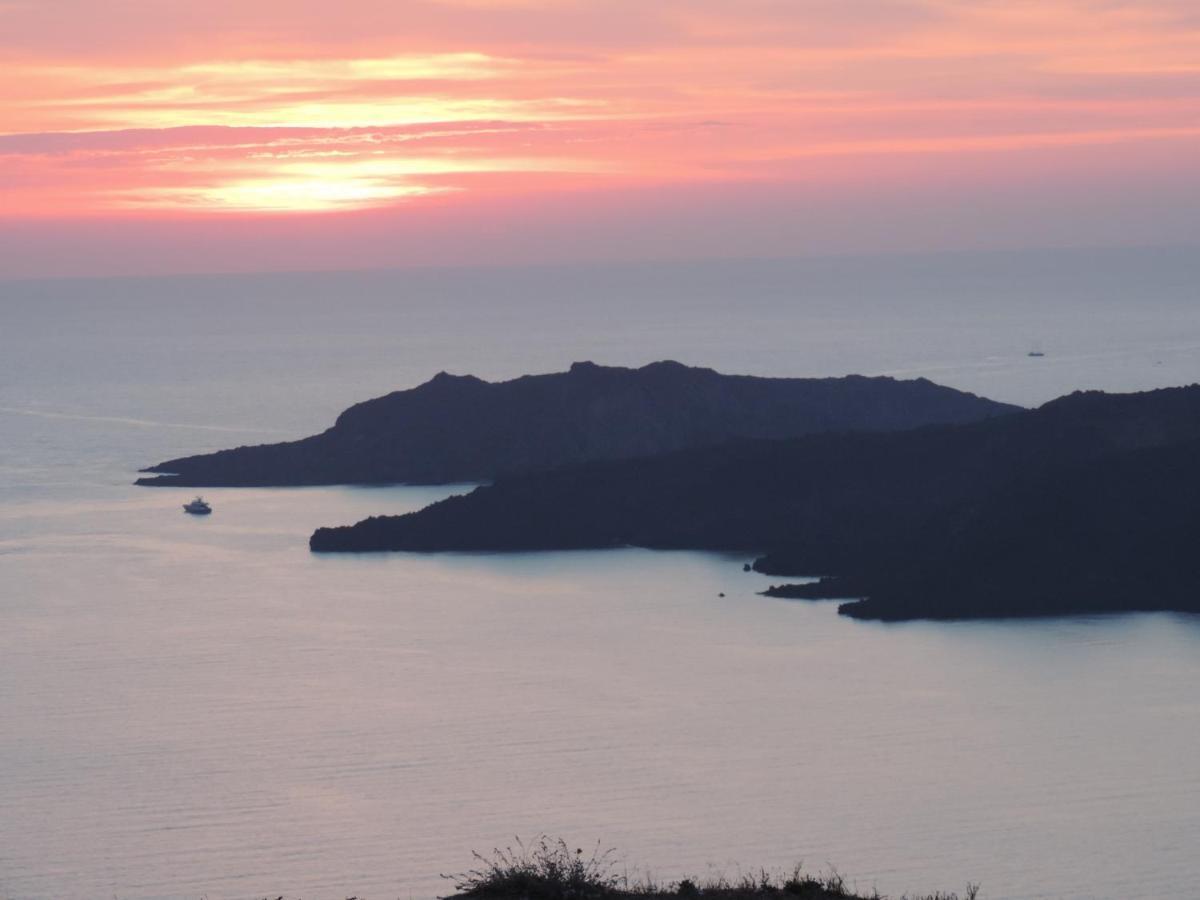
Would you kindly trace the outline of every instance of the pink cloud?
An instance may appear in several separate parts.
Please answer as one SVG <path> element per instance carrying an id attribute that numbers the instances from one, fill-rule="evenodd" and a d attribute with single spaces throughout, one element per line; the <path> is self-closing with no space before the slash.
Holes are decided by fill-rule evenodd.
<path id="1" fill-rule="evenodd" d="M 842 198 L 836 209 L 865 211 L 864 199 L 886 183 L 892 203 L 952 203 L 927 189 L 952 167 L 965 174 L 963 196 L 992 197 L 1001 187 L 1039 208 L 1021 182 L 1058 177 L 1066 187 L 1101 169 L 1114 196 L 1137 197 L 1149 179 L 1192 185 L 1200 115 L 1200 15 L 1180 0 L 1052 0 L 985 4 L 972 0 L 745 0 L 668 0 L 650 5 L 634 0 L 345 0 L 331 17 L 327 0 L 111 0 L 0 0 L 0 202 L 8 222 L 81 224 L 169 222 L 180 236 L 204 219 L 229 229 L 234 218 L 270 219 L 273 234 L 289 227 L 334 235 L 351 218 L 365 248 L 369 228 L 402 229 L 440 222 L 474 235 L 526 209 L 557 210 L 555 198 L 568 196 L 577 231 L 619 208 L 639 217 L 636 247 L 673 246 L 694 253 L 740 210 L 774 196 L 805 197 L 817 186 Z M 644 197 L 667 197 L 694 220 L 664 218 Z M 1163 223 L 1186 221 L 1170 192 L 1151 192 L 1163 205 Z M 798 208 L 774 222 L 783 233 L 804 228 L 806 212 Z M 568 252 L 557 232 L 534 243 L 549 254 Z M 334 239 L 348 264 L 359 257 Z M 863 241 L 884 241 L 864 225 Z M 687 196 L 710 198 L 693 209 Z"/>

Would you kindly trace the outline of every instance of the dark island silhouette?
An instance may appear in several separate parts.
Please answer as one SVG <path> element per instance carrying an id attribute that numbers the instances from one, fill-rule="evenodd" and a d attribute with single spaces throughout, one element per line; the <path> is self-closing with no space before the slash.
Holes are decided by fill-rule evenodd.
<path id="1" fill-rule="evenodd" d="M 839 608 L 844 615 L 881 619 L 1019 616 L 1126 610 L 1200 610 L 1200 557 L 1193 545 L 1200 518 L 1200 385 L 1134 394 L 1076 393 L 1031 410 L 965 424 L 928 426 L 902 432 L 816 434 L 788 440 L 745 440 L 637 459 L 597 462 L 512 476 L 408 515 L 373 517 L 351 526 L 318 529 L 309 541 L 313 551 L 502 551 L 635 546 L 768 552 L 753 565 L 762 573 L 827 577 L 821 583 L 774 589 L 779 596 L 855 598 Z"/>
<path id="2" fill-rule="evenodd" d="M 428 484 L 485 481 L 504 474 L 531 472 L 591 461 L 641 457 L 747 438 L 788 438 L 817 432 L 853 430 L 881 431 L 905 429 L 927 424 L 968 422 L 1015 411 L 1014 407 L 934 384 L 930 381 L 854 376 L 821 379 L 736 376 L 666 361 L 631 369 L 576 362 L 567 373 L 527 376 L 499 383 L 442 373 L 416 388 L 396 392 L 349 407 L 324 433 L 296 441 L 245 447 L 170 460 L 143 470 L 158 476 L 137 479 L 137 484 L 156 486 L 277 486 L 390 483 Z"/>

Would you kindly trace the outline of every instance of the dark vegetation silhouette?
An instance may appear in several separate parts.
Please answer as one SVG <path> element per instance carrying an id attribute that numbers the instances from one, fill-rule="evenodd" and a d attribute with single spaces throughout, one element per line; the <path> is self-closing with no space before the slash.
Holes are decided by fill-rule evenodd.
<path id="1" fill-rule="evenodd" d="M 1200 556 L 1192 547 L 1200 522 L 1200 385 L 1134 394 L 1075 393 L 1032 410 L 960 425 L 932 426 L 892 433 L 826 433 L 789 440 L 742 441 L 640 459 L 592 463 L 506 478 L 408 515 L 373 517 L 348 527 L 318 529 L 309 541 L 313 551 L 502 551 L 626 546 L 765 551 L 754 568 L 768 574 L 833 576 L 817 586 L 788 587 L 789 596 L 861 598 L 840 607 L 845 615 L 884 619 L 1032 615 L 1125 610 L 1200 610 Z"/>
<path id="2" fill-rule="evenodd" d="M 149 486 L 266 486 L 353 483 L 447 483 L 489 480 L 502 474 L 536 471 L 594 460 L 633 458 L 722 443 L 737 438 L 786 438 L 824 431 L 905 429 L 929 423 L 968 422 L 1018 409 L 926 381 L 857 376 L 817 379 L 735 376 L 667 361 L 631 369 L 576 362 L 568 372 L 524 377 L 497 383 L 442 373 L 417 388 L 392 393 L 348 408 L 324 433 L 296 441 L 240 448 L 170 460 L 143 471 L 160 474 L 136 481 Z"/>
<path id="3" fill-rule="evenodd" d="M 517 846 L 494 850 L 489 858 L 475 853 L 476 867 L 464 873 L 446 876 L 457 891 L 452 897 L 493 900 L 665 900 L 669 898 L 711 898 L 717 900 L 887 900 L 876 891 L 863 895 L 852 890 L 835 870 L 826 875 L 807 875 L 799 866 L 784 875 L 762 870 L 730 879 L 720 875 L 704 879 L 687 879 L 659 884 L 648 878 L 633 879 L 616 871 L 615 851 L 573 849 L 564 841 L 541 837 L 527 846 L 517 838 Z M 908 900 L 960 900 L 955 893 L 935 893 Z M 976 900 L 979 886 L 969 884 L 961 900 Z"/>

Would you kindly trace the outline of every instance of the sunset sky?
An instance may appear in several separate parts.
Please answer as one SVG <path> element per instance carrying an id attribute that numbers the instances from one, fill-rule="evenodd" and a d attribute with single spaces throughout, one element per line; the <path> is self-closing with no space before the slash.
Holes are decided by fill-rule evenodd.
<path id="1" fill-rule="evenodd" d="M 777 255 L 1193 242 L 1200 231 L 1200 3 L 1191 0 L 521 0 L 0 0 L 0 277 Z"/>

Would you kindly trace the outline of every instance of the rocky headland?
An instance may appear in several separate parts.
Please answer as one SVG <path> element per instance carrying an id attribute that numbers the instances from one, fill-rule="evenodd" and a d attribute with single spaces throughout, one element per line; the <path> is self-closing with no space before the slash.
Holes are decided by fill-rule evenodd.
<path id="1" fill-rule="evenodd" d="M 497 383 L 442 373 L 414 389 L 399 391 L 349 407 L 326 432 L 296 441 L 244 447 L 169 460 L 148 468 L 136 484 L 154 486 L 275 486 L 396 483 L 427 484 L 485 481 L 507 474 L 526 473 L 589 462 L 650 456 L 742 439 L 782 439 L 820 432 L 901 430 L 929 424 L 970 422 L 1016 411 L 1015 407 L 921 380 L 898 380 L 886 377 L 774 378 L 728 375 L 667 361 L 632 369 L 576 362 L 568 372 L 528 376 Z"/>

